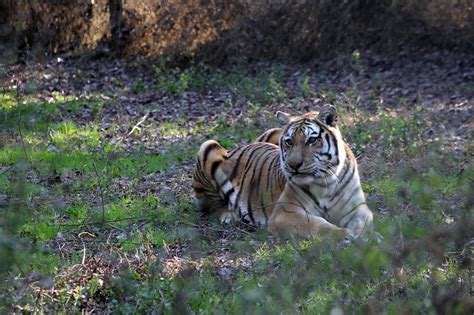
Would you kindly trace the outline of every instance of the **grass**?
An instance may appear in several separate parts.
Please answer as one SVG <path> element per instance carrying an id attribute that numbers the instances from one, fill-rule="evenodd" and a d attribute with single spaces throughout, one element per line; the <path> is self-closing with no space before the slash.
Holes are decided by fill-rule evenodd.
<path id="1" fill-rule="evenodd" d="M 155 71 L 155 88 L 161 93 L 180 99 L 190 92 L 199 93 L 209 88 L 230 93 L 234 102 L 245 100 L 244 118 L 230 120 L 224 115 L 212 122 L 189 122 L 186 115 L 158 122 L 147 121 L 142 130 L 128 137 L 115 116 L 106 116 L 113 104 L 103 104 L 99 97 L 74 97 L 55 92 L 48 101 L 32 94 L 19 98 L 12 92 L 1 93 L 0 130 L 8 139 L 0 149 L 0 195 L 9 202 L 0 209 L 0 257 L 7 257 L 0 262 L 0 271 L 4 280 L 0 286 L 0 312 L 76 312 L 95 309 L 105 312 L 137 313 L 154 311 L 160 313 L 298 313 L 325 314 L 341 310 L 348 313 L 435 313 L 440 310 L 454 314 L 465 314 L 471 298 L 469 291 L 471 273 L 467 240 L 472 233 L 472 205 L 469 198 L 474 178 L 474 166 L 448 151 L 440 150 L 447 144 L 442 140 L 429 142 L 424 132 L 429 126 L 422 118 L 425 113 L 416 107 L 407 116 L 380 108 L 374 115 L 338 101 L 341 95 L 330 91 L 313 91 L 309 75 L 300 77 L 296 92 L 284 88 L 287 74 L 284 67 L 278 65 L 253 72 L 237 67 L 221 70 L 195 64 L 183 70 L 158 65 Z M 255 139 L 262 130 L 252 122 L 267 119 L 264 106 L 287 99 L 289 94 L 308 99 L 316 95 L 336 103 L 342 116 L 342 130 L 355 153 L 377 163 L 367 165 L 362 181 L 372 209 L 376 213 L 375 228 L 383 237 L 383 241 L 344 247 L 329 239 L 319 238 L 305 241 L 272 239 L 265 230 L 250 231 L 244 226 L 221 227 L 215 217 L 204 221 L 197 212 L 191 196 L 189 174 L 200 142 L 212 137 L 228 148 Z M 156 151 L 140 143 L 148 131 L 155 137 Z M 129 92 L 139 95 L 145 88 L 145 81 L 136 79 Z M 357 106 L 359 99 L 357 92 L 345 97 Z M 106 119 L 112 122 L 109 130 L 101 129 L 100 122 Z M 88 119 L 79 118 L 85 108 L 92 112 Z"/>
<path id="2" fill-rule="evenodd" d="M 275 65 L 268 69 L 263 67 L 257 70 L 255 75 L 251 73 L 243 66 L 235 66 L 227 70 L 213 69 L 204 64 L 192 65 L 183 70 L 176 68 L 168 68 L 165 63 L 161 62 L 154 68 L 157 81 L 156 87 L 158 91 L 172 95 L 182 96 L 184 92 L 191 91 L 199 91 L 211 89 L 217 89 L 230 91 L 233 96 L 237 98 L 242 98 L 254 103 L 258 102 L 265 105 L 275 101 L 281 101 L 286 99 L 287 95 L 283 85 L 284 69 L 281 65 Z M 302 91 L 309 93 L 309 88 L 307 79 L 303 79 Z"/>

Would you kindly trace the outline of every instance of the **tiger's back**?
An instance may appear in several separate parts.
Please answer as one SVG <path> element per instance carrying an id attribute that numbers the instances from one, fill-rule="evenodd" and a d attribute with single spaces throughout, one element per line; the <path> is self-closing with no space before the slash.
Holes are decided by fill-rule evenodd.
<path id="1" fill-rule="evenodd" d="M 243 222 L 260 225 L 266 225 L 275 203 L 278 199 L 285 185 L 285 179 L 280 170 L 279 147 L 273 144 L 260 142 L 256 142 L 233 149 L 227 152 L 217 142 L 210 140 L 202 144 L 197 159 L 197 163 L 193 179 L 193 185 L 198 201 L 198 209 L 205 213 L 217 211 L 221 217 L 221 221 L 227 223 L 233 218 L 242 220 Z"/>

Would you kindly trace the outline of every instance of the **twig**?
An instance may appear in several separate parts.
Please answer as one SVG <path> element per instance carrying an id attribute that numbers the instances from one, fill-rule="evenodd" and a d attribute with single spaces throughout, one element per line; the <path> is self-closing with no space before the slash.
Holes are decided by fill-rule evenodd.
<path id="1" fill-rule="evenodd" d="M 189 226 L 193 226 L 192 227 L 205 229 L 218 232 L 222 232 L 222 233 L 230 231 L 228 230 L 230 229 L 223 228 L 221 229 L 210 226 L 199 224 L 189 223 Z M 247 234 L 251 234 L 251 233 L 242 229 L 235 225 L 232 225 L 232 228 L 237 230 L 243 233 Z M 249 225 L 250 227 L 254 227 L 255 226 Z"/>
<path id="2" fill-rule="evenodd" d="M 472 264 L 471 263 L 468 269 L 469 285 L 469 292 L 471 296 L 474 296 L 473 283 L 472 266 Z"/>
<path id="3" fill-rule="evenodd" d="M 101 198 L 102 217 L 102 223 L 105 223 L 105 210 L 104 199 L 102 183 L 97 168 L 95 160 L 93 163 L 94 168 L 98 181 L 99 186 L 99 190 Z"/>
<path id="4" fill-rule="evenodd" d="M 26 277 L 26 274 L 22 269 L 20 265 L 17 260 L 16 258 L 15 260 L 15 264 L 18 268 L 24 277 Z"/>
<path id="5" fill-rule="evenodd" d="M 86 264 L 85 263 L 86 257 L 86 249 L 84 241 L 82 241 L 83 245 L 83 250 L 82 265 Z"/>
<path id="6" fill-rule="evenodd" d="M 25 157 L 25 158 L 30 164 L 31 166 L 31 161 L 28 155 L 25 143 L 22 129 L 21 124 L 22 117 L 21 114 L 21 104 L 20 85 L 20 81 L 17 82 L 16 91 L 17 110 L 18 112 L 18 130 L 22 147 Z"/>
<path id="7" fill-rule="evenodd" d="M 0 175 L 2 175 L 7 172 L 12 168 L 11 166 L 10 166 L 5 167 L 1 172 L 0 170 Z"/>
<path id="8" fill-rule="evenodd" d="M 127 135 L 128 136 L 129 136 L 136 130 L 140 130 L 139 126 L 146 120 L 150 112 L 149 109 L 146 113 L 141 119 L 132 129 Z"/>
<path id="9" fill-rule="evenodd" d="M 131 220 L 145 220 L 151 217 L 156 216 L 156 214 L 149 214 L 151 215 L 142 216 L 138 216 L 121 218 L 112 220 L 104 221 L 91 222 L 87 223 L 67 224 L 60 224 L 60 226 L 65 227 L 75 227 L 82 226 L 95 225 L 109 223 L 122 221 Z"/>

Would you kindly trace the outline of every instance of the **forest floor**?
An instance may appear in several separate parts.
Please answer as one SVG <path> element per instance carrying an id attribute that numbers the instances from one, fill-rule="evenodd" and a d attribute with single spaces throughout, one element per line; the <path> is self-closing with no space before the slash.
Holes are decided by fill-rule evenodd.
<path id="1" fill-rule="evenodd" d="M 219 69 L 191 62 L 185 69 L 168 68 L 163 62 L 146 64 L 143 60 L 96 60 L 91 57 L 58 57 L 45 64 L 30 63 L 5 67 L 0 94 L 0 208 L 3 212 L 3 233 L 0 239 L 4 285 L 0 285 L 0 311 L 85 311 L 232 313 L 247 311 L 254 313 L 298 312 L 325 313 L 337 309 L 350 312 L 424 313 L 429 312 L 468 313 L 473 310 L 473 199 L 474 55 L 462 51 L 406 48 L 385 57 L 370 51 L 361 51 L 326 62 L 297 65 L 266 63 Z M 191 179 L 195 155 L 202 141 L 213 138 L 228 148 L 251 141 L 268 128 L 279 126 L 273 114 L 279 109 L 295 114 L 318 109 L 323 103 L 335 104 L 341 115 L 343 135 L 358 158 L 363 188 L 375 217 L 375 229 L 385 238 L 381 243 L 355 244 L 345 248 L 329 240 L 294 241 L 273 239 L 265 230 L 254 230 L 242 225 L 221 226 L 214 217 L 201 217 L 194 206 Z"/>

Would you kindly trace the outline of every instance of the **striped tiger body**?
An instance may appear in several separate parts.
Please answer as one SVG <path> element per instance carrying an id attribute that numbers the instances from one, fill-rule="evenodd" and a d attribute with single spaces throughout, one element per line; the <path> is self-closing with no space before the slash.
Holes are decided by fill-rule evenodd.
<path id="1" fill-rule="evenodd" d="M 202 144 L 198 154 L 193 179 L 193 188 L 195 192 L 199 209 L 204 212 L 218 212 L 222 223 L 228 223 L 233 220 L 241 220 L 249 224 L 266 225 L 268 230 L 275 235 L 295 234 L 304 237 L 311 237 L 326 231 L 334 231 L 347 239 L 365 237 L 366 231 L 372 224 L 372 213 L 367 206 L 360 183 L 356 161 L 349 147 L 344 142 L 337 125 L 338 117 L 334 106 L 326 106 L 319 112 L 312 112 L 299 116 L 278 112 L 277 117 L 286 127 L 272 129 L 266 132 L 253 143 L 227 151 L 217 141 L 209 140 Z"/>

